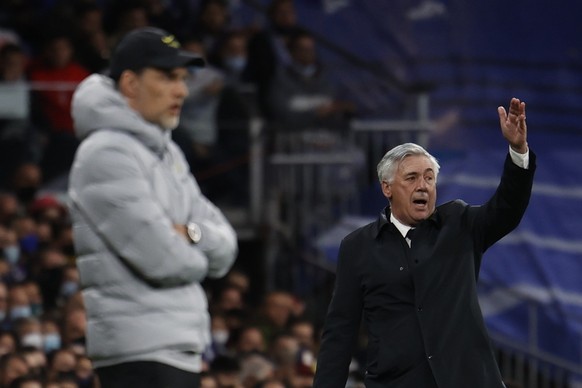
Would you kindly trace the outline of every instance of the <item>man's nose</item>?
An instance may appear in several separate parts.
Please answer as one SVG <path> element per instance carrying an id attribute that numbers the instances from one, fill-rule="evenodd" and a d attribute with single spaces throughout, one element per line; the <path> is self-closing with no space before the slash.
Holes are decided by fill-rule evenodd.
<path id="1" fill-rule="evenodd" d="M 182 99 L 186 98 L 188 96 L 189 92 L 185 82 L 184 81 L 180 81 L 177 86 L 176 89 L 176 96 L 177 96 Z"/>

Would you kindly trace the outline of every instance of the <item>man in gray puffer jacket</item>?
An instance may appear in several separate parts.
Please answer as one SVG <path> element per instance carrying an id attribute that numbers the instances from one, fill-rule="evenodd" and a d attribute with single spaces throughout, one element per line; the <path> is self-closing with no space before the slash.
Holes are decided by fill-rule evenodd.
<path id="1" fill-rule="evenodd" d="M 174 37 L 159 29 L 147 28 L 133 31 L 124 37 L 114 52 L 111 63 L 111 77 L 94 74 L 80 84 L 73 97 L 72 112 L 77 136 L 82 140 L 71 171 L 69 192 L 75 245 L 88 320 L 87 347 L 103 387 L 197 387 L 201 368 L 201 354 L 210 341 L 206 295 L 199 283 L 206 277 L 223 277 L 231 267 L 237 254 L 237 240 L 234 230 L 217 207 L 202 195 L 182 153 L 170 137 L 179 120 L 180 110 L 187 91 L 184 81 L 188 75 L 188 67 L 205 65 L 201 58 L 181 50 Z"/>

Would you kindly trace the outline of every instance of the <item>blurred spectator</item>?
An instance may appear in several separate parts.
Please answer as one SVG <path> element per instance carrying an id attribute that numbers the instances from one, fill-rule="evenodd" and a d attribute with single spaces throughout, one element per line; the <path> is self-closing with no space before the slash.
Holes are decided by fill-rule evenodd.
<path id="1" fill-rule="evenodd" d="M 224 0 L 202 0 L 199 6 L 198 15 L 192 33 L 200 38 L 203 47 L 209 58 L 212 58 L 216 55 L 218 43 L 228 30 L 229 24 L 229 10 Z"/>
<path id="2" fill-rule="evenodd" d="M 47 358 L 43 350 L 37 348 L 32 346 L 24 346 L 20 351 L 26 362 L 29 368 L 29 372 L 28 376 L 37 378 L 38 379 L 42 379 L 45 377 L 47 364 Z"/>
<path id="3" fill-rule="evenodd" d="M 10 384 L 17 378 L 25 376 L 29 373 L 29 369 L 25 359 L 22 355 L 16 353 L 12 353 L 3 355 L 0 359 L 0 387 L 10 387 Z"/>
<path id="4" fill-rule="evenodd" d="M 243 327 L 239 332 L 238 339 L 236 343 L 235 350 L 236 354 L 240 356 L 253 353 L 265 353 L 266 349 L 265 340 L 262 332 L 259 327 L 253 326 Z"/>
<path id="5" fill-rule="evenodd" d="M 227 286 L 237 288 L 240 292 L 244 299 L 245 295 L 246 296 L 250 289 L 250 280 L 247 274 L 237 269 L 233 269 L 227 274 L 225 278 L 225 282 Z"/>
<path id="6" fill-rule="evenodd" d="M 270 99 L 274 120 L 280 130 L 295 132 L 312 129 L 347 129 L 348 119 L 354 111 L 353 104 L 338 100 L 333 87 L 322 66 L 317 60 L 315 39 L 308 33 L 300 31 L 289 37 L 288 44 L 291 60 L 289 64 L 281 68 L 271 86 Z"/>
<path id="7" fill-rule="evenodd" d="M 260 326 L 267 343 L 271 343 L 271 341 L 277 333 L 285 330 L 293 312 L 293 297 L 288 292 L 282 291 L 272 291 L 266 295 L 260 314 Z"/>
<path id="8" fill-rule="evenodd" d="M 240 361 L 235 358 L 227 356 L 219 356 L 212 362 L 211 367 L 212 372 L 215 377 L 219 387 L 238 388 L 243 388 L 240 373 L 241 372 Z"/>
<path id="9" fill-rule="evenodd" d="M 180 23 L 179 13 L 174 11 L 172 1 L 158 0 L 143 0 L 147 13 L 150 25 L 155 26 L 170 32 L 181 36 L 185 29 L 184 24 Z"/>
<path id="10" fill-rule="evenodd" d="M 247 47 L 248 43 L 247 36 L 243 31 L 236 30 L 229 32 L 222 38 L 218 47 L 216 59 L 214 58 L 216 66 L 225 74 L 225 80 L 227 85 L 232 86 L 237 86 L 244 83 L 250 82 L 250 77 L 247 66 L 249 59 L 248 51 Z"/>
<path id="11" fill-rule="evenodd" d="M 40 317 L 43 312 L 43 306 L 42 295 L 39 287 L 37 283 L 31 280 L 24 280 L 21 284 L 25 291 L 28 297 L 30 304 L 31 308 L 32 316 L 36 317 Z"/>
<path id="12" fill-rule="evenodd" d="M 207 160 L 212 157 L 213 149 L 217 140 L 216 113 L 219 101 L 219 97 L 223 87 L 223 75 L 214 67 L 208 65 L 200 69 L 196 69 L 194 74 L 187 81 L 188 95 L 184 101 L 179 126 L 177 130 L 185 133 L 190 141 L 191 147 L 195 157 L 193 168 L 199 170 L 198 164 L 202 162 L 207 169 Z M 184 40 L 182 44 L 183 49 L 206 58 L 206 53 L 200 41 L 192 38 Z"/>
<path id="13" fill-rule="evenodd" d="M 274 377 L 274 367 L 272 362 L 267 359 L 264 355 L 255 353 L 256 354 L 248 354 L 242 357 L 241 366 L 240 378 L 244 387 L 247 388 L 255 388 L 257 385 Z"/>
<path id="14" fill-rule="evenodd" d="M 22 48 L 16 44 L 12 43 L 9 43 L 4 45 L 0 45 L 0 82 L 11 82 L 26 81 L 26 69 L 27 57 Z"/>
<path id="15" fill-rule="evenodd" d="M 312 372 L 306 373 L 306 361 L 302 359 L 302 354 L 298 339 L 287 333 L 281 333 L 275 338 L 270 349 L 271 358 L 275 364 L 275 377 L 286 383 L 293 388 L 298 388 L 311 387 L 313 380 Z M 313 356 L 310 361 L 313 363 Z"/>
<path id="16" fill-rule="evenodd" d="M 12 353 L 16 351 L 16 339 L 12 331 L 0 331 L 0 356 L 4 356 L 4 355 Z M 0 285 L 0 290 L 2 288 Z"/>
<path id="17" fill-rule="evenodd" d="M 217 299 L 216 298 L 215 310 L 219 312 L 226 312 L 232 310 L 240 310 L 244 309 L 243 297 L 240 290 L 238 288 L 231 286 L 226 286 L 220 290 Z"/>
<path id="18" fill-rule="evenodd" d="M 312 351 L 315 351 L 315 330 L 314 326 L 312 322 L 308 320 L 297 320 L 292 323 L 290 329 L 291 333 L 298 341 L 300 346 L 304 349 Z"/>
<path id="19" fill-rule="evenodd" d="M 87 356 L 81 355 L 83 356 L 78 356 L 75 371 L 77 382 L 80 388 L 93 388 L 96 383 L 96 378 L 93 369 L 91 361 Z"/>
<path id="20" fill-rule="evenodd" d="M 60 304 L 63 305 L 72 296 L 79 290 L 80 278 L 79 273 L 77 267 L 73 264 L 67 264 L 63 269 L 63 275 L 61 284 L 60 289 L 60 296 L 61 300 Z"/>
<path id="21" fill-rule="evenodd" d="M 257 33 L 250 39 L 249 44 L 248 69 L 250 77 L 257 87 L 258 99 L 260 110 L 267 118 L 271 117 L 270 105 L 268 103 L 268 95 L 271 88 L 271 83 L 279 67 L 288 65 L 290 62 L 290 58 L 287 48 L 287 41 L 289 36 L 299 28 L 294 4 L 293 0 L 273 0 L 269 6 L 268 13 L 269 25 L 264 30 Z"/>
<path id="22" fill-rule="evenodd" d="M 121 37 L 133 30 L 145 27 L 150 25 L 146 6 L 141 0 L 126 0 L 122 1 L 110 0 L 106 2 L 104 25 L 105 30 L 108 34 L 109 38 L 108 46 L 112 48 L 116 46 Z"/>
<path id="23" fill-rule="evenodd" d="M 14 321 L 14 329 L 20 349 L 27 348 L 34 348 L 42 351 L 43 347 L 43 338 L 41 332 L 41 325 L 39 320 L 34 317 L 28 317 L 24 318 L 20 318 Z"/>
<path id="24" fill-rule="evenodd" d="M 58 324 L 56 320 L 48 318 L 43 318 L 41 321 L 41 330 L 43 338 L 43 348 L 46 354 L 49 354 L 55 351 L 60 349 L 62 345 L 62 339 Z"/>
<path id="25" fill-rule="evenodd" d="M 16 217 L 19 213 L 20 209 L 18 201 L 15 195 L 12 193 L 5 192 L 3 193 L 0 192 L 0 225 L 8 226 Z"/>
<path id="26" fill-rule="evenodd" d="M 24 318 L 28 318 L 32 316 L 32 310 L 30 306 L 30 302 L 26 290 L 23 286 L 18 284 L 14 284 L 8 288 L 8 316 L 10 320 L 13 325 L 20 319 Z"/>
<path id="27" fill-rule="evenodd" d="M 62 222 L 67 215 L 67 208 L 52 195 L 43 195 L 36 198 L 30 205 L 28 211 L 31 216 L 37 221 L 44 221 L 53 224 Z"/>
<path id="28" fill-rule="evenodd" d="M 64 345 L 69 347 L 78 354 L 85 354 L 85 341 L 87 321 L 85 310 L 80 308 L 76 308 L 65 312 L 64 323 Z"/>
<path id="29" fill-rule="evenodd" d="M 241 187 L 245 187 L 246 182 L 240 182 L 240 172 L 232 170 L 231 161 L 238 156 L 219 144 L 219 133 L 217 125 L 218 110 L 224 86 L 224 77 L 222 72 L 208 64 L 205 68 L 196 69 L 193 75 L 187 82 L 189 93 L 188 97 L 184 100 L 179 126 L 173 136 L 183 136 L 186 140 L 186 144 L 182 145 L 193 173 L 197 180 L 203 193 L 210 199 L 217 202 L 236 201 Z M 200 42 L 193 38 L 184 40 L 183 49 L 193 52 L 204 57 L 206 53 Z M 244 138 L 249 137 L 245 131 Z"/>
<path id="30" fill-rule="evenodd" d="M 48 137 L 47 143 L 43 152 L 42 165 L 45 182 L 49 182 L 60 175 L 68 172 L 72 162 L 78 143 L 74 136 L 72 119 L 70 113 L 72 97 L 75 87 L 91 73 L 74 60 L 74 48 L 68 34 L 57 32 L 48 36 L 43 43 L 41 54 L 31 65 L 29 76 L 34 92 L 32 116 L 35 124 L 40 128 L 46 128 Z"/>
<path id="31" fill-rule="evenodd" d="M 61 349 L 56 351 L 49 356 L 49 368 L 47 372 L 48 378 L 50 380 L 57 380 L 64 377 L 70 378 L 76 385 L 76 373 L 75 373 L 77 362 L 76 356 L 74 352 L 68 349 Z"/>
<path id="32" fill-rule="evenodd" d="M 214 59 L 219 69 L 223 72 L 225 85 L 221 93 L 216 115 L 216 119 L 218 130 L 218 147 L 222 150 L 223 154 L 228 155 L 233 171 L 229 176 L 229 190 L 234 198 L 231 202 L 238 204 L 247 204 L 249 195 L 247 188 L 249 172 L 247 166 L 249 158 L 250 138 L 250 122 L 252 113 L 257 111 L 256 106 L 256 88 L 250 82 L 251 78 L 248 73 L 247 66 L 247 36 L 241 31 L 233 31 L 226 34 L 221 40 L 217 49 L 217 54 Z"/>
<path id="33" fill-rule="evenodd" d="M 88 76 L 89 72 L 74 59 L 74 49 L 70 38 L 66 33 L 56 32 L 47 36 L 41 48 L 41 55 L 32 62 L 29 74 L 30 81 L 40 83 L 40 89 L 36 93 L 39 105 L 36 115 L 38 121 L 52 131 L 59 133 L 73 133 L 73 124 L 70 114 L 72 93 L 79 82 Z"/>
<path id="34" fill-rule="evenodd" d="M 204 354 L 204 360 L 210 363 L 218 356 L 227 354 L 227 345 L 230 339 L 230 331 L 225 318 L 222 314 L 213 313 L 211 316 L 211 342 Z"/>
<path id="35" fill-rule="evenodd" d="M 22 48 L 15 44 L 7 44 L 0 48 L 0 98 L 2 106 L 0 110 L 0 166 L 0 186 L 7 186 L 7 180 L 18 165 L 26 161 L 38 158 L 38 141 L 29 119 L 29 91 L 26 78 L 26 71 L 27 57 Z"/>
<path id="36" fill-rule="evenodd" d="M 39 166 L 35 163 L 27 162 L 29 163 L 24 163 L 17 167 L 13 174 L 11 181 L 11 188 L 16 195 L 17 198 L 24 207 L 28 207 L 35 198 L 37 193 L 41 187 L 43 179 L 43 174 Z"/>
<path id="37" fill-rule="evenodd" d="M 75 21 L 76 23 L 76 32 L 74 42 L 76 57 L 81 65 L 91 73 L 98 72 L 103 72 L 107 67 L 109 62 L 110 50 L 108 43 L 106 34 L 103 28 L 103 11 L 99 6 L 93 3 L 82 3 L 76 7 Z"/>
<path id="38" fill-rule="evenodd" d="M 200 388 L 219 388 L 218 383 L 215 376 L 208 372 L 202 372 L 200 375 Z"/>
<path id="39" fill-rule="evenodd" d="M 16 378 L 9 387 L 10 388 L 43 388 L 42 381 L 40 378 L 33 376 L 27 375 Z"/>
<path id="40" fill-rule="evenodd" d="M 22 272 L 20 268 L 22 255 L 21 254 L 21 249 L 16 232 L 11 229 L 4 229 L 0 233 L 0 248 L 2 248 L 2 256 L 4 260 L 8 265 L 4 274 L 4 279 L 11 282 L 22 280 Z"/>

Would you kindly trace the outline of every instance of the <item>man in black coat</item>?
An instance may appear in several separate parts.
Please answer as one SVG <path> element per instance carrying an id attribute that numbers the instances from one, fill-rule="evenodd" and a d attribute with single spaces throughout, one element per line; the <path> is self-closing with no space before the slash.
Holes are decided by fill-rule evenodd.
<path id="1" fill-rule="evenodd" d="M 436 185 L 439 169 L 437 160 L 419 145 L 409 143 L 398 146 L 388 152 L 378 164 L 378 173 L 383 193 L 390 203 L 382 212 L 378 220 L 351 233 L 341 243 L 334 291 L 324 328 L 314 384 L 314 388 L 341 388 L 345 385 L 362 315 L 368 338 L 365 384 L 367 388 L 504 388 L 478 302 L 476 285 L 482 257 L 487 248 L 507 234 L 519 224 L 529 202 L 535 167 L 535 156 L 528 148 L 524 103 L 513 97 L 508 114 L 502 106 L 498 108 L 501 130 L 510 147 L 499 186 L 493 196 L 483 206 L 470 206 L 458 199 L 436 207 Z"/>

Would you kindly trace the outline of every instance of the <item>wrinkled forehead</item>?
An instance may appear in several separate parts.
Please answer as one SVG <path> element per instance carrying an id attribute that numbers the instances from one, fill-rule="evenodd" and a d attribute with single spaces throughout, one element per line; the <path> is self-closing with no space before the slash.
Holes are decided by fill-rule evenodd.
<path id="1" fill-rule="evenodd" d="M 401 160 L 398 166 L 398 172 L 406 174 L 411 172 L 422 173 L 429 171 L 435 172 L 435 167 L 433 163 L 430 158 L 424 155 L 408 155 Z"/>

